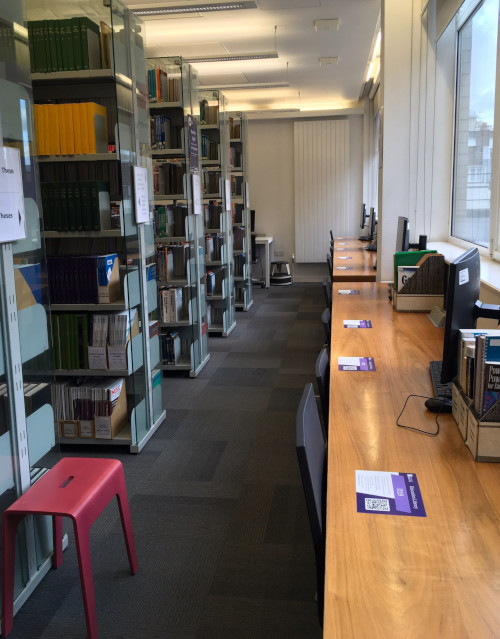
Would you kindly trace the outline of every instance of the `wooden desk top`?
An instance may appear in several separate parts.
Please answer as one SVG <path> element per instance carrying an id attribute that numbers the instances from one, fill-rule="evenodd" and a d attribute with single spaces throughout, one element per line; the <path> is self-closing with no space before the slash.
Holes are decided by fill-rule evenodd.
<path id="1" fill-rule="evenodd" d="M 324 638 L 355 639 L 473 638 L 500 637 L 500 464 L 475 462 L 465 444 L 451 415 L 440 415 L 441 431 L 435 438 L 398 428 L 395 422 L 407 396 L 412 393 L 432 394 L 428 363 L 431 359 L 441 359 L 443 330 L 435 328 L 424 313 L 396 313 L 387 301 L 387 285 L 361 282 L 352 286 L 360 291 L 359 295 L 337 295 L 345 285 L 333 283 L 332 337 L 328 476 Z M 373 470 L 416 473 L 427 517 L 417 517 L 358 513 L 356 503 L 355 470 Z M 337 356 L 371 356 L 375 359 L 376 372 L 337 371 Z M 404 423 L 434 430 L 434 416 L 426 412 L 421 400 L 412 400 L 416 403 Z M 370 319 L 373 325 L 371 329 L 343 329 L 343 319 Z"/>
<path id="2" fill-rule="evenodd" d="M 376 272 L 373 268 L 376 260 L 376 252 L 366 251 L 365 248 L 369 243 L 360 241 L 356 238 L 336 238 L 334 243 L 333 264 L 333 280 L 346 282 L 351 281 L 375 281 L 376 277 Z"/>

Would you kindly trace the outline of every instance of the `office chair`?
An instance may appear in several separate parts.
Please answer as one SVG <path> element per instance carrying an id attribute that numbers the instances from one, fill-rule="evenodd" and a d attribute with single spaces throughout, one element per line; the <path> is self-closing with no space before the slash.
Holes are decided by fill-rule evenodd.
<path id="1" fill-rule="evenodd" d="M 298 409 L 296 421 L 296 447 L 300 471 L 312 535 L 316 561 L 317 591 L 318 611 L 321 628 L 323 623 L 324 583 L 325 559 L 325 525 L 326 503 L 326 470 L 327 464 L 325 443 L 312 384 L 308 382 L 304 389 Z"/>
<path id="2" fill-rule="evenodd" d="M 327 254 L 327 258 L 326 256 L 328 268 L 329 272 L 330 280 L 333 284 L 333 259 L 331 255 Z"/>
<path id="3" fill-rule="evenodd" d="M 331 309 L 332 303 L 332 288 L 328 276 L 323 277 L 323 290 L 325 298 L 326 307 Z"/>
<path id="4" fill-rule="evenodd" d="M 319 394 L 320 402 L 322 410 L 325 439 L 328 440 L 329 409 L 330 385 L 330 367 L 329 354 L 326 346 L 321 349 L 321 350 L 317 358 L 315 366 L 315 372 Z"/>
<path id="5" fill-rule="evenodd" d="M 330 352 L 331 344 L 331 313 L 329 308 L 325 308 L 322 312 L 321 316 L 321 320 L 324 328 L 326 340 L 326 344 L 328 348 L 328 352 Z"/>

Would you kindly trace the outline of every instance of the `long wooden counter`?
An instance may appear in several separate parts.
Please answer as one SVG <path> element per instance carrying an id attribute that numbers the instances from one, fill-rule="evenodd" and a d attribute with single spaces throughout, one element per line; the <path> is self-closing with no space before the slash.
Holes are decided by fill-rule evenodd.
<path id="1" fill-rule="evenodd" d="M 337 238 L 334 243 L 333 264 L 333 281 L 375 281 L 376 277 L 376 271 L 374 268 L 376 261 L 376 252 L 365 250 L 369 243 L 354 238 Z"/>
<path id="2" fill-rule="evenodd" d="M 331 372 L 326 543 L 324 638 L 353 639 L 473 638 L 500 637 L 500 464 L 476 463 L 465 445 L 451 415 L 440 415 L 441 428 L 438 437 L 430 437 L 397 427 L 395 422 L 408 394 L 432 395 L 428 361 L 441 358 L 443 330 L 435 328 L 424 313 L 395 313 L 387 298 L 387 285 L 359 282 L 351 286 L 359 290 L 359 295 L 338 295 L 345 284 L 333 283 Z M 355 470 L 370 470 L 415 473 L 420 486 L 426 517 L 416 517 L 357 512 Z M 404 423 L 431 431 L 435 429 L 434 416 L 425 410 L 423 400 L 413 399 L 408 413 L 403 417 Z M 338 371 L 338 356 L 373 357 L 376 371 Z M 373 329 L 350 329 L 342 327 L 345 319 L 371 320 Z"/>

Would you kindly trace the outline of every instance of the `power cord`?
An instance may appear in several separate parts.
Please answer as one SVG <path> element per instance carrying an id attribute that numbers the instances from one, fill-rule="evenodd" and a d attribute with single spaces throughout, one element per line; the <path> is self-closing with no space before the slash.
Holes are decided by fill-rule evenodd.
<path id="1" fill-rule="evenodd" d="M 439 434 L 440 430 L 440 426 L 438 418 L 442 411 L 438 410 L 436 413 L 435 421 L 437 426 L 436 427 L 436 432 L 430 432 L 411 426 L 406 425 L 399 422 L 399 421 L 405 410 L 409 400 L 411 398 L 432 399 L 427 396 L 417 395 L 409 395 L 406 399 L 403 407 L 401 411 L 396 420 L 396 425 L 399 427 L 423 434 L 428 436 L 435 437 Z M 443 405 L 448 402 L 444 399 L 442 399 Z"/>

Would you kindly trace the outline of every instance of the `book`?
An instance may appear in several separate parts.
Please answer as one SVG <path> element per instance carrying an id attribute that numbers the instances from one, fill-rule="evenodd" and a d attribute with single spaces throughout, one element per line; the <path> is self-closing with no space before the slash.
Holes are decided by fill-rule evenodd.
<path id="1" fill-rule="evenodd" d="M 475 371 L 474 394 L 474 408 L 477 413 L 481 415 L 483 396 L 485 385 L 485 376 L 486 362 L 500 362 L 500 336 L 496 335 L 481 334 L 476 336 L 475 357 Z"/>
<path id="2" fill-rule="evenodd" d="M 484 388 L 481 400 L 481 406 L 480 417 L 482 417 L 488 413 L 489 413 L 488 421 L 500 421 L 500 405 L 499 401 L 500 397 L 500 361 L 495 362 L 485 362 L 484 367 Z M 495 412 L 496 418 L 492 419 L 493 416 L 492 409 L 497 404 Z"/>
<path id="3" fill-rule="evenodd" d="M 86 17 L 79 17 L 80 35 L 80 45 L 82 65 L 82 69 L 97 69 L 101 67 L 101 47 L 99 26 L 88 18 Z"/>

